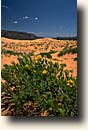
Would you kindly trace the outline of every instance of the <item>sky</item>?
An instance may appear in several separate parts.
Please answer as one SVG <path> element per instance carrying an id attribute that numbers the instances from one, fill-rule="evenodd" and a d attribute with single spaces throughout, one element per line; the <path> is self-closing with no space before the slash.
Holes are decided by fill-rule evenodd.
<path id="1" fill-rule="evenodd" d="M 24 32 L 37 34 L 35 35 L 39 36 L 49 37 L 66 36 L 64 37 L 73 36 L 77 36 L 77 0 L 2 0 L 1 7 L 1 28 L 5 30 L 10 30 Z"/>

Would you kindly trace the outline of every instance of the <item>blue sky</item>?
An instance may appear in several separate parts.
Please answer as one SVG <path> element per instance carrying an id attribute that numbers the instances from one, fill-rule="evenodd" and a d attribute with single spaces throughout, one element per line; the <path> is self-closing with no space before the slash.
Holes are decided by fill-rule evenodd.
<path id="1" fill-rule="evenodd" d="M 62 36 L 76 36 L 77 34 L 77 0 L 2 0 L 1 6 L 2 16 L 2 25 L 1 23 L 2 29 L 9 30 L 19 31 L 33 33 L 39 36 L 51 37 Z"/>

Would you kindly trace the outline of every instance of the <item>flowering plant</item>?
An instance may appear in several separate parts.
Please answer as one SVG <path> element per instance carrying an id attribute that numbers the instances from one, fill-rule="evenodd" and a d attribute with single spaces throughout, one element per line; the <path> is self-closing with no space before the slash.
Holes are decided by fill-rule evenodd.
<path id="1" fill-rule="evenodd" d="M 4 65 L 4 69 L 2 69 L 2 77 L 5 81 L 6 82 L 2 82 L 2 104 L 3 104 L 2 108 L 4 107 L 5 109 L 8 108 L 9 114 L 7 115 L 18 115 L 33 116 L 37 115 L 38 116 L 72 116 L 70 117 L 78 115 L 77 114 L 77 78 L 73 78 L 69 73 L 71 73 L 63 68 L 67 65 L 62 64 L 54 63 L 51 61 L 53 60 L 45 59 L 40 55 L 36 56 L 34 61 L 31 57 L 31 56 L 26 54 L 18 58 L 18 63 L 13 62 L 12 65 Z"/>

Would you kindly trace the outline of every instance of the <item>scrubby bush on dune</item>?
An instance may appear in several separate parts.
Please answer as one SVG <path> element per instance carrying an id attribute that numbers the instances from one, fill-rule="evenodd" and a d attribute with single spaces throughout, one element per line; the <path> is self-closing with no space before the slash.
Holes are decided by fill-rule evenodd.
<path id="1" fill-rule="evenodd" d="M 73 54 L 77 53 L 77 47 L 74 47 L 74 48 L 70 46 L 66 45 L 63 49 L 64 50 L 60 51 L 60 53 L 58 55 L 59 57 L 65 55 L 65 54 L 69 54 L 69 53 Z"/>
<path id="2" fill-rule="evenodd" d="M 61 116 L 59 117 L 66 116 L 76 116 L 77 114 L 77 78 L 73 78 L 73 77 L 69 75 L 69 71 L 65 71 L 64 69 L 65 65 L 63 64 L 59 65 L 58 63 L 53 64 L 51 60 L 44 58 L 40 55 L 37 55 L 34 59 L 29 56 L 31 55 L 23 55 L 23 57 L 19 57 L 18 59 L 19 63 L 17 64 L 13 62 L 12 65 L 4 65 L 4 69 L 2 69 L 2 79 L 6 80 L 2 84 L 2 101 L 3 107 L 7 108 L 10 112 L 9 115 L 17 115 L 36 116 Z"/>
<path id="3" fill-rule="evenodd" d="M 51 50 L 48 52 L 41 52 L 40 54 L 42 57 L 46 56 L 48 58 L 52 58 L 51 54 L 56 53 L 56 51 L 55 50 Z"/>

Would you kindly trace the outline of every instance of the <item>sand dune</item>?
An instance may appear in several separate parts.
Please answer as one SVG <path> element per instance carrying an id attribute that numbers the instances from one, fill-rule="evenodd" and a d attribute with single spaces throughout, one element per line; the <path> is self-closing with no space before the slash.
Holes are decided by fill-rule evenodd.
<path id="1" fill-rule="evenodd" d="M 50 38 L 45 38 L 33 40 L 15 40 L 2 37 L 1 39 L 2 45 L 1 43 L 2 51 L 3 53 L 3 50 L 8 50 L 17 52 L 26 53 L 32 53 L 33 51 L 34 55 L 40 54 L 38 53 L 48 52 L 52 50 L 56 52 L 51 54 L 52 56 L 52 60 L 53 62 L 64 63 L 67 65 L 66 68 L 66 69 L 71 70 L 73 70 L 73 76 L 76 76 L 77 74 L 77 61 L 72 60 L 77 57 L 77 54 L 66 54 L 60 57 L 58 57 L 58 53 L 63 50 L 63 49 L 66 45 L 70 46 L 77 47 L 77 41 L 69 40 L 58 40 Z M 12 60 L 13 61 L 17 62 L 17 56 L 11 55 L 3 54 L 2 52 L 1 62 L 2 60 L 2 69 L 4 64 L 11 64 Z"/>

